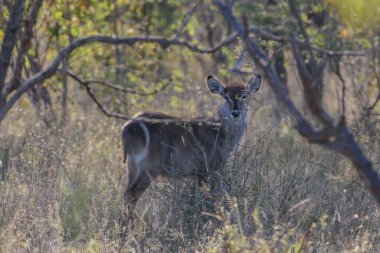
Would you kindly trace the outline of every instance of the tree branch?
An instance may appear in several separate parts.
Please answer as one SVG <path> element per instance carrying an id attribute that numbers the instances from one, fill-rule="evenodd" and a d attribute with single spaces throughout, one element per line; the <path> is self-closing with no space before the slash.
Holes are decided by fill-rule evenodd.
<path id="1" fill-rule="evenodd" d="M 233 15 L 231 9 L 224 5 L 219 1 L 214 1 L 215 5 L 216 5 L 223 15 L 226 21 L 230 24 L 232 28 L 236 30 L 241 38 L 242 38 L 248 53 L 253 56 L 253 58 L 259 62 L 261 67 L 265 73 L 267 78 L 270 79 L 268 83 L 275 92 L 277 99 L 283 103 L 289 110 L 292 116 L 302 125 L 305 120 L 300 112 L 289 98 L 289 93 L 286 85 L 281 82 L 279 77 L 270 65 L 269 62 L 269 57 L 259 49 L 259 48 L 249 37 L 244 37 L 245 33 L 242 26 L 238 23 L 236 19 Z"/>
<path id="2" fill-rule="evenodd" d="M 80 83 L 85 89 L 87 93 L 97 106 L 106 116 L 110 117 L 114 117 L 119 119 L 128 120 L 131 118 L 127 116 L 122 114 L 109 112 L 109 110 L 103 106 L 101 102 L 100 102 L 92 91 L 90 86 L 89 83 L 79 77 L 68 73 L 70 77 L 71 77 Z"/>
<path id="3" fill-rule="evenodd" d="M 23 67 L 25 62 L 25 57 L 31 46 L 31 41 L 33 37 L 33 29 L 37 21 L 38 12 L 41 7 L 43 0 L 36 0 L 32 6 L 30 12 L 29 16 L 25 22 L 23 32 L 21 36 L 21 40 L 20 45 L 15 63 L 15 68 L 13 72 L 13 77 L 9 84 L 5 86 L 2 92 L 2 96 L 5 98 L 8 94 L 14 90 L 21 84 L 22 72 Z"/>
<path id="4" fill-rule="evenodd" d="M 0 107 L 4 102 L 5 98 L 1 95 L 3 90 L 8 68 L 11 60 L 12 52 L 17 40 L 17 34 L 20 28 L 24 9 L 25 5 L 25 0 L 15 0 L 10 17 L 8 21 L 6 30 L 5 34 L 1 48 L 0 57 Z"/>
<path id="5" fill-rule="evenodd" d="M 298 71 L 301 81 L 303 88 L 305 99 L 311 112 L 325 125 L 330 127 L 334 125 L 334 121 L 330 115 L 323 109 L 321 98 L 322 98 L 321 89 L 323 81 L 322 76 L 311 75 L 298 47 L 295 42 L 291 39 L 291 43 L 293 51 L 293 55 L 296 61 Z M 322 74 L 322 69 L 318 72 L 318 68 L 320 68 L 316 62 L 310 66 L 314 69 L 313 72 Z"/>
<path id="6" fill-rule="evenodd" d="M 286 44 L 290 42 L 289 38 L 285 36 L 274 34 L 273 32 L 261 27 L 250 26 L 249 28 L 249 32 L 254 34 L 258 36 L 260 36 L 261 39 L 271 41 L 275 41 L 284 44 Z M 365 56 L 365 52 L 363 51 L 352 51 L 346 50 L 338 51 L 330 50 L 313 45 L 310 45 L 312 49 L 324 55 L 331 56 Z M 305 47 L 307 46 L 307 42 L 305 40 L 301 40 L 296 38 L 293 38 L 296 43 L 301 47 Z M 279 32 L 283 33 L 285 32 L 281 31 Z"/>
<path id="7" fill-rule="evenodd" d="M 92 85 L 90 84 L 99 84 L 115 90 L 127 93 L 135 94 L 141 96 L 151 96 L 156 94 L 162 91 L 166 88 L 171 84 L 170 82 L 163 85 L 159 88 L 147 93 L 138 91 L 134 89 L 129 88 L 114 84 L 113 83 L 102 80 L 98 80 L 92 79 L 87 80 L 81 77 L 77 74 L 72 71 L 72 70 L 69 69 L 65 72 L 72 78 L 80 83 L 90 86 Z M 62 70 L 58 70 L 62 72 L 64 71 Z"/>
<path id="8" fill-rule="evenodd" d="M 364 155 L 360 147 L 355 141 L 351 133 L 347 127 L 344 121 L 340 121 L 338 125 L 325 124 L 325 128 L 320 131 L 315 131 L 298 110 L 293 102 L 290 98 L 286 87 L 279 78 L 277 73 L 267 61 L 268 57 L 266 53 L 260 50 L 258 46 L 247 36 L 242 25 L 237 20 L 234 16 L 231 9 L 217 0 L 214 0 L 214 3 L 222 13 L 225 19 L 233 29 L 237 31 L 244 44 L 247 51 L 259 64 L 259 66 L 263 71 L 268 79 L 269 84 L 275 93 L 278 100 L 282 102 L 288 109 L 291 115 L 295 118 L 296 122 L 295 127 L 300 134 L 312 143 L 317 143 L 323 146 L 340 153 L 351 160 L 359 175 L 366 184 L 367 189 L 371 192 L 380 205 L 380 179 L 369 160 Z M 297 48 L 293 53 L 297 54 Z M 316 94 L 310 93 L 311 96 Z M 326 119 L 321 118 L 321 121 Z"/>
<path id="9" fill-rule="evenodd" d="M 371 114 L 374 109 L 380 100 L 380 90 L 379 90 L 376 98 L 372 105 L 368 108 L 369 113 Z"/>
<path id="10" fill-rule="evenodd" d="M 185 28 L 189 22 L 192 16 L 199 5 L 201 1 L 202 0 L 198 0 L 193 6 L 190 10 L 186 15 L 186 16 L 177 32 L 176 31 L 175 39 L 178 39 Z"/>
<path id="11" fill-rule="evenodd" d="M 295 17 L 297 21 L 298 25 L 299 29 L 300 28 L 302 35 L 303 36 L 305 40 L 305 44 L 307 49 L 308 50 L 312 65 L 316 65 L 316 62 L 309 38 L 309 37 L 305 29 L 301 18 L 298 10 L 294 1 L 295 0 L 289 0 L 289 6 L 292 13 Z"/>
<path id="12" fill-rule="evenodd" d="M 74 50 L 88 44 L 95 43 L 101 43 L 114 45 L 117 44 L 125 44 L 131 46 L 137 43 L 153 43 L 158 44 L 165 48 L 172 46 L 177 46 L 184 47 L 194 52 L 201 53 L 213 53 L 219 50 L 223 47 L 230 44 L 235 41 L 237 37 L 237 33 L 233 33 L 228 37 L 213 48 L 203 49 L 191 44 L 191 43 L 177 39 L 167 39 L 159 37 L 131 37 L 119 38 L 107 36 L 96 35 L 83 37 L 73 41 L 66 47 L 61 50 L 53 62 L 44 70 L 38 73 L 24 82 L 20 86 L 9 100 L 4 105 L 0 107 L 0 123 L 12 107 L 25 92 L 36 84 L 42 82 L 46 79 L 54 75 L 64 58 L 68 57 Z"/>
<path id="13" fill-rule="evenodd" d="M 74 73 L 68 73 L 68 75 L 81 84 L 85 89 L 87 93 L 90 97 L 95 103 L 102 113 L 109 117 L 112 117 L 124 120 L 129 120 L 132 118 L 128 116 L 123 114 L 110 112 L 99 100 L 91 90 L 91 86 L 89 81 L 85 80 L 78 76 L 73 74 Z M 211 125 L 216 127 L 220 127 L 220 122 L 214 121 L 216 120 L 206 119 L 201 119 L 193 120 L 189 119 L 177 118 L 170 116 L 167 117 L 169 118 L 156 119 L 140 117 L 138 118 L 151 123 L 160 123 L 158 124 L 164 123 L 169 124 L 167 123 L 184 124 L 189 123 L 191 122 L 201 124 Z"/>

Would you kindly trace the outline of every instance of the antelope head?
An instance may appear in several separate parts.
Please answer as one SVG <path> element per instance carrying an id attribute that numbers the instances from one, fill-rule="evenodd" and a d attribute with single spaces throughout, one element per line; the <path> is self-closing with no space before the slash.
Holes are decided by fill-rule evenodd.
<path id="1" fill-rule="evenodd" d="M 225 99 L 225 103 L 220 110 L 219 115 L 221 120 L 227 120 L 231 119 L 234 120 L 241 119 L 245 117 L 248 109 L 248 103 L 252 94 L 256 93 L 260 89 L 261 83 L 261 76 L 257 75 L 249 80 L 245 85 L 238 83 L 229 83 L 224 86 L 217 79 L 212 76 L 208 76 L 206 82 L 209 89 L 213 94 L 219 94 Z"/>

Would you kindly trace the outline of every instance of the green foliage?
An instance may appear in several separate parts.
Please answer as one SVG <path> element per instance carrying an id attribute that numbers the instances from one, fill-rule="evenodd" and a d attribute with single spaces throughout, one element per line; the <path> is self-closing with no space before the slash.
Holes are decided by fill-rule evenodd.
<path id="1" fill-rule="evenodd" d="M 377 207 L 358 179 L 349 162 L 336 155 L 304 142 L 295 132 L 287 116 L 264 85 L 251 107 L 253 113 L 243 147 L 229 161 L 226 180 L 231 187 L 231 199 L 220 199 L 214 210 L 193 179 L 155 184 L 145 193 L 136 209 L 137 223 L 127 242 L 128 247 L 138 250 L 143 245 L 145 252 L 213 251 L 244 252 L 292 252 L 361 251 L 376 252 L 380 246 Z M 56 251 L 79 252 L 110 252 L 118 250 L 120 222 L 126 178 L 121 160 L 120 139 L 120 128 L 124 122 L 106 118 L 97 111 L 85 92 L 69 78 L 69 119 L 60 126 L 53 123 L 49 129 L 36 119 L 28 99 L 22 99 L 0 130 L 0 205 L 0 251 L 43 252 Z M 230 72 L 242 50 L 239 41 L 212 55 L 200 55 L 182 48 L 166 48 L 153 44 L 119 45 L 121 46 L 95 44 L 80 48 L 70 56 L 68 67 L 85 78 L 104 80 L 143 92 L 150 92 L 169 82 L 170 86 L 154 96 L 145 97 L 117 92 L 101 86 L 93 86 L 93 91 L 111 111 L 131 115 L 140 110 L 159 111 L 181 116 L 216 116 L 219 96 L 210 96 L 204 83 L 204 77 L 210 74 L 216 75 L 220 80 L 244 81 L 248 78 Z M 58 51 L 78 37 L 95 34 L 123 36 L 159 36 L 171 38 L 176 33 L 195 1 L 71 0 L 44 1 L 38 23 L 34 45 L 29 52 L 44 67 L 56 57 Z M 378 6 L 376 1 L 327 1 L 296 1 L 312 44 L 330 50 L 373 50 L 379 47 L 379 40 L 370 36 L 378 31 L 377 17 L 372 16 Z M 365 102 L 372 101 L 378 90 L 376 71 L 379 60 L 368 61 L 367 56 L 360 58 L 340 58 L 348 93 L 355 98 L 347 99 L 347 118 L 369 157 L 379 166 L 379 127 L 375 119 L 361 118 L 356 114 Z M 234 12 L 238 17 L 245 15 L 250 25 L 264 28 L 275 34 L 286 37 L 293 33 L 303 40 L 295 20 L 291 17 L 286 1 L 236 1 Z M 229 31 L 211 1 L 202 1 L 179 38 L 203 47 L 213 46 L 227 36 Z M 289 53 L 289 47 L 256 36 L 255 38 L 274 60 L 279 52 L 283 53 L 285 66 L 289 74 L 289 91 L 301 109 L 304 102 L 301 98 L 299 80 L 294 73 L 295 63 Z M 327 70 L 324 104 L 333 114 L 339 115 L 335 95 L 341 88 L 341 83 Z M 59 112 L 63 75 L 58 74 L 44 83 L 52 94 L 54 111 Z M 322 26 L 317 26 L 310 17 L 324 12 L 327 7 L 336 18 L 328 18 Z M 252 59 L 245 58 L 242 70 L 256 70 Z M 0 5 L 0 21 L 5 21 L 9 15 L 8 9 Z M 5 28 L 5 22 L 0 22 L 0 41 Z"/>
<path id="2" fill-rule="evenodd" d="M 380 11 L 380 0 L 338 0 L 327 0 L 327 3 L 330 4 L 337 13 L 342 21 L 346 27 L 341 30 L 341 35 L 345 37 L 353 36 L 352 31 L 356 33 L 360 33 L 368 35 L 372 35 L 378 33 L 380 26 L 379 27 L 380 21 L 379 13 Z"/>

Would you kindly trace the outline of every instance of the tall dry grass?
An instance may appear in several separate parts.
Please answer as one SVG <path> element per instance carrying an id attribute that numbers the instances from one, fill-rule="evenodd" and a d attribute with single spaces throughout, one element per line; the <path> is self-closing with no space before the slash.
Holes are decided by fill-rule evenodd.
<path id="1" fill-rule="evenodd" d="M 1 162 L 0 201 L 0 252 L 216 252 L 380 252 L 380 210 L 347 160 L 327 150 L 305 143 L 292 128 L 286 114 L 273 104 L 253 101 L 254 114 L 250 121 L 243 146 L 229 159 L 225 183 L 230 187 L 229 194 L 209 203 L 192 177 L 179 181 L 157 181 L 144 194 L 136 207 L 137 223 L 128 236 L 126 246 L 120 247 L 119 236 L 121 211 L 123 207 L 123 193 L 126 179 L 121 157 L 120 130 L 122 122 L 104 117 L 91 106 L 83 106 L 79 103 L 74 104 L 70 114 L 71 120 L 62 127 L 54 126 L 47 128 L 35 117 L 32 109 L 17 107 L 0 126 L 0 158 Z M 378 171 L 380 166 L 379 129 L 370 119 L 353 121 L 351 125 L 367 155 L 371 159 Z"/>

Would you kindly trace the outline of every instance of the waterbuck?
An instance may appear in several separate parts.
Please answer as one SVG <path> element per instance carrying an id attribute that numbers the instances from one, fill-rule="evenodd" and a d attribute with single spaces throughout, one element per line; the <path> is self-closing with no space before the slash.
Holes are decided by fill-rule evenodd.
<path id="1" fill-rule="evenodd" d="M 249 80 L 246 85 L 239 83 L 229 83 L 224 86 L 212 76 L 208 76 L 206 82 L 211 93 L 220 95 L 226 100 L 219 112 L 219 118 L 215 120 L 196 119 L 186 120 L 160 113 L 144 112 L 135 116 L 122 127 L 122 143 L 124 154 L 124 163 L 127 162 L 128 170 L 128 182 L 124 197 L 129 212 L 135 205 L 138 199 L 156 177 L 161 176 L 180 178 L 188 176 L 196 176 L 200 185 L 207 190 L 210 177 L 217 174 L 220 169 L 224 167 L 231 151 L 237 146 L 246 126 L 248 104 L 251 95 L 259 90 L 261 83 L 261 77 L 257 76 Z"/>

